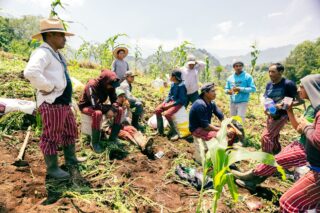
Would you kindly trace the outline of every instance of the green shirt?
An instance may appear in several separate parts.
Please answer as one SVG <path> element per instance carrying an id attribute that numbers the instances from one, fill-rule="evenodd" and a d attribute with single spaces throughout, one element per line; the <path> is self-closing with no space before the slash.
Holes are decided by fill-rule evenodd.
<path id="1" fill-rule="evenodd" d="M 307 122 L 313 123 L 314 121 L 315 115 L 315 111 L 313 107 L 311 106 L 313 105 L 309 105 L 306 110 L 304 114 L 304 118 L 305 118 L 309 121 Z M 304 145 L 305 145 L 306 141 L 306 137 L 303 133 L 300 137 L 299 142 Z"/>

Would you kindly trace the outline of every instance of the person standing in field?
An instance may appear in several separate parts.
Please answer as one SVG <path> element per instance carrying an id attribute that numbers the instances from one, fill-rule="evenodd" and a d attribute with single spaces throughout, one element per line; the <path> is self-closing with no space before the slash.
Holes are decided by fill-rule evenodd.
<path id="1" fill-rule="evenodd" d="M 47 169 L 47 176 L 53 178 L 61 180 L 68 179 L 71 175 L 59 167 L 58 162 L 58 147 L 62 145 L 65 161 L 67 166 L 76 166 L 78 162 L 75 153 L 75 145 L 78 134 L 77 127 L 74 115 L 71 109 L 72 91 L 72 86 L 67 67 L 67 63 L 65 59 L 62 55 L 59 50 L 64 48 L 66 41 L 66 37 L 75 35 L 69 32 L 64 29 L 62 21 L 58 19 L 51 18 L 49 19 L 44 19 L 40 21 L 40 33 L 31 37 L 34 39 L 43 40 L 43 44 L 33 52 L 24 72 L 24 76 L 31 82 L 31 85 L 37 89 L 37 106 L 39 106 L 39 111 L 41 115 L 43 128 L 40 140 L 40 148 L 43 154 Z"/>
<path id="2" fill-rule="evenodd" d="M 128 54 L 128 49 L 125 47 L 118 47 L 114 49 L 113 54 L 115 58 L 115 59 L 112 64 L 112 71 L 114 71 L 119 79 L 120 79 L 120 83 L 121 82 L 125 80 L 125 74 L 128 70 L 129 72 L 129 67 L 128 63 L 124 60 L 125 58 Z"/>
<path id="3" fill-rule="evenodd" d="M 233 68 L 235 72 L 235 73 L 228 77 L 225 88 L 225 92 L 229 95 L 230 95 L 230 112 L 231 116 L 240 116 L 242 119 L 243 124 L 245 121 L 245 117 L 248 105 L 248 102 L 250 97 L 250 93 L 252 93 L 256 91 L 256 87 L 253 80 L 252 76 L 245 71 L 243 62 L 239 61 L 237 61 L 233 64 Z"/>
<path id="4" fill-rule="evenodd" d="M 279 142 L 281 129 L 284 127 L 288 120 L 287 110 L 281 109 L 281 103 L 285 97 L 293 98 L 296 106 L 299 102 L 295 100 L 297 96 L 297 88 L 294 82 L 283 77 L 284 67 L 281 63 L 274 63 L 269 66 L 269 72 L 270 82 L 266 86 L 264 97 L 268 98 L 273 100 L 277 109 L 276 113 L 272 114 L 265 109 L 265 113 L 267 116 L 267 125 L 264 130 L 262 136 L 261 140 L 262 146 L 262 151 L 269 153 L 276 154 L 281 151 L 281 146 Z"/>
<path id="5" fill-rule="evenodd" d="M 185 105 L 183 106 L 187 107 L 191 101 L 192 105 L 199 97 L 199 92 L 198 94 L 199 86 L 199 74 L 205 67 L 205 63 L 201 61 L 196 61 L 195 57 L 190 55 L 187 60 L 186 66 L 182 69 L 182 79 L 185 83 L 185 84 L 187 91 L 187 100 Z"/>

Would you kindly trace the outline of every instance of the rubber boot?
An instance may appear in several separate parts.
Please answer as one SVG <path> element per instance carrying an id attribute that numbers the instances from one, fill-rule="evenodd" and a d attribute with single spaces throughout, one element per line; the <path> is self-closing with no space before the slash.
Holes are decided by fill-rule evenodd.
<path id="1" fill-rule="evenodd" d="M 58 180 L 66 180 L 70 178 L 70 174 L 67 172 L 61 169 L 58 165 L 58 156 L 56 155 L 44 155 L 44 159 L 47 167 L 47 175 L 52 178 L 54 178 Z"/>
<path id="2" fill-rule="evenodd" d="M 91 145 L 93 149 L 96 153 L 102 153 L 104 151 L 100 143 L 101 131 L 96 129 L 92 129 L 91 144 Z"/>
<path id="3" fill-rule="evenodd" d="M 117 143 L 119 143 L 118 139 L 118 135 L 121 129 L 121 125 L 119 124 L 113 124 L 111 132 L 109 137 L 109 141 Z"/>
<path id="4" fill-rule="evenodd" d="M 175 141 L 179 139 L 178 131 L 177 130 L 176 126 L 173 121 L 174 120 L 169 120 L 168 123 L 169 121 L 171 135 L 170 138 L 171 141 Z"/>
<path id="5" fill-rule="evenodd" d="M 164 136 L 164 127 L 162 115 L 156 115 L 157 121 L 157 131 L 154 133 L 150 135 L 154 136 L 157 135 Z"/>
<path id="6" fill-rule="evenodd" d="M 69 144 L 71 145 L 64 146 L 63 149 L 65 161 L 65 163 L 67 166 L 72 165 L 77 165 L 78 163 L 78 159 L 76 158 L 75 149 L 75 144 Z"/>
<path id="7" fill-rule="evenodd" d="M 236 181 L 235 181 L 238 185 L 251 191 L 256 191 L 256 187 L 266 180 L 267 178 L 267 176 L 256 176 L 256 178 L 252 180 L 248 181 L 240 180 L 241 179 L 236 179 Z"/>
<path id="8" fill-rule="evenodd" d="M 63 147 L 65 162 L 67 168 L 69 173 L 70 173 L 71 179 L 73 183 L 74 184 L 78 186 L 84 185 L 88 185 L 88 183 L 81 175 L 78 165 L 79 161 L 76 157 L 76 155 L 75 144 L 71 144 Z"/>
<path id="9" fill-rule="evenodd" d="M 235 170 L 231 170 L 231 173 L 237 178 L 235 182 L 240 186 L 246 188 L 251 191 L 255 191 L 257 186 L 258 185 L 265 181 L 267 178 L 267 176 L 258 176 L 254 175 L 253 170 L 249 170 L 249 171 L 243 173 Z"/>
<path id="10" fill-rule="evenodd" d="M 257 176 L 254 175 L 253 170 L 250 170 L 246 172 L 242 172 L 235 170 L 231 170 L 232 175 L 233 174 L 235 178 L 246 181 L 250 181 L 256 178 Z"/>
<path id="11" fill-rule="evenodd" d="M 139 124 L 140 116 L 139 114 L 133 113 L 132 116 L 132 123 L 131 121 L 132 126 L 136 128 L 138 131 L 142 131 L 143 132 L 145 131 L 144 127 Z"/>

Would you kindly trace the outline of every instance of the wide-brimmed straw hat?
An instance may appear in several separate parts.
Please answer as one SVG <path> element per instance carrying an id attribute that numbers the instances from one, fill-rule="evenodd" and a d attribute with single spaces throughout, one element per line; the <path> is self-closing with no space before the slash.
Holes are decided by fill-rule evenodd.
<path id="1" fill-rule="evenodd" d="M 113 54 L 115 58 L 118 58 L 118 52 L 121 50 L 123 50 L 125 54 L 125 58 L 128 54 L 128 49 L 125 47 L 118 47 L 113 50 Z"/>
<path id="2" fill-rule="evenodd" d="M 60 32 L 65 34 L 65 36 L 72 36 L 75 34 L 66 31 L 64 28 L 62 21 L 59 19 L 54 18 L 50 18 L 48 19 L 44 19 L 40 20 L 40 32 L 32 36 L 32 39 L 42 40 L 42 33 L 51 32 Z"/>

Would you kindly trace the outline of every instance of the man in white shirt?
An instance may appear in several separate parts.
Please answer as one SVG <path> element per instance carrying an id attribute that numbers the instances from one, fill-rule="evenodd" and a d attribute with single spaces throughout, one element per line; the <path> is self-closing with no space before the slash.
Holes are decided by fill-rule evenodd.
<path id="1" fill-rule="evenodd" d="M 196 61 L 195 57 L 193 56 L 189 56 L 187 60 L 186 66 L 182 69 L 182 79 L 184 80 L 187 91 L 187 102 L 185 106 L 186 107 L 188 106 L 189 102 L 194 103 L 199 97 L 199 92 L 198 94 L 199 86 L 198 84 L 199 80 L 199 74 L 205 67 L 205 63 L 201 61 Z"/>
<path id="2" fill-rule="evenodd" d="M 77 125 L 70 105 L 72 97 L 72 84 L 68 73 L 66 60 L 58 50 L 64 48 L 66 40 L 65 36 L 72 36 L 73 34 L 65 31 L 61 20 L 51 18 L 49 19 L 44 19 L 40 21 L 40 32 L 31 38 L 40 40 L 43 39 L 44 43 L 37 49 L 33 52 L 24 72 L 24 76 L 30 81 L 32 86 L 37 89 L 37 103 L 38 109 L 41 115 L 43 128 L 42 134 L 40 140 L 40 148 L 44 155 L 45 162 L 47 167 L 47 176 L 55 179 L 64 180 L 69 178 L 70 174 L 59 167 L 57 151 L 60 144 L 63 148 L 65 160 L 67 166 L 76 166 L 78 162 L 75 155 L 75 144 L 77 136 Z"/>

